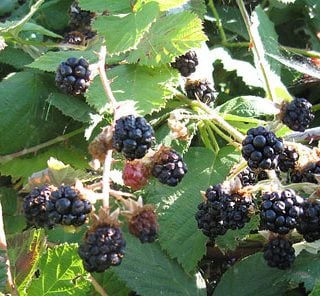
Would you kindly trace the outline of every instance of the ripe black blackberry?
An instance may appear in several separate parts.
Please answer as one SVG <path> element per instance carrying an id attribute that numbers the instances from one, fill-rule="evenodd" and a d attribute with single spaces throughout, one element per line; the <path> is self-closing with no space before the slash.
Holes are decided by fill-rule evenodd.
<path id="1" fill-rule="evenodd" d="M 68 225 L 79 226 L 83 225 L 88 219 L 88 214 L 92 211 L 92 206 L 90 202 L 86 200 L 80 198 L 77 192 L 71 187 L 61 185 L 58 190 L 52 192 L 50 200 L 47 203 L 47 218 L 49 223 L 56 224 Z"/>
<path id="2" fill-rule="evenodd" d="M 90 84 L 90 79 L 91 71 L 87 68 L 89 68 L 89 63 L 83 58 L 78 59 L 74 57 L 72 57 L 61 63 L 58 68 L 56 72 L 55 81 L 57 86 L 62 90 L 68 94 L 74 95 L 78 95 L 84 93 L 88 88 Z"/>
<path id="3" fill-rule="evenodd" d="M 310 124 L 313 120 L 314 119 L 314 115 L 312 112 L 312 104 L 307 100 L 303 98 L 296 98 L 292 101 L 284 105 L 282 113 L 282 122 L 291 129 L 295 131 L 297 131 L 304 132 L 306 128 L 308 128 Z"/>
<path id="4" fill-rule="evenodd" d="M 270 131 L 267 131 L 264 127 L 260 126 L 256 128 L 252 128 L 248 130 L 246 138 L 242 141 L 242 156 L 247 160 L 248 166 L 252 169 L 274 169 L 277 165 L 278 156 L 283 152 L 284 148 L 283 144 L 282 139 L 276 137 L 274 133 Z"/>
<path id="5" fill-rule="evenodd" d="M 120 153 L 121 151 L 127 160 L 131 160 L 143 158 L 151 146 L 154 139 L 154 131 L 150 124 L 142 117 L 136 117 L 132 115 L 121 117 L 121 118 L 117 120 L 115 124 L 115 128 L 112 140 L 112 144 L 114 149 Z"/>
<path id="6" fill-rule="evenodd" d="M 51 188 L 47 185 L 42 185 L 44 186 L 34 188 L 24 199 L 23 204 L 23 208 L 24 214 L 26 218 L 28 226 L 45 227 L 52 228 L 54 224 L 49 222 L 47 218 L 47 202 L 49 201 L 51 194 Z"/>
<path id="7" fill-rule="evenodd" d="M 303 207 L 303 214 L 299 223 L 297 226 L 297 230 L 299 233 L 303 235 L 304 239 L 308 242 L 312 242 L 316 240 L 320 239 L 320 204 L 318 200 L 305 200 Z"/>
<path id="8" fill-rule="evenodd" d="M 125 253 L 125 247 L 126 243 L 123 237 L 121 229 L 117 226 L 108 224 L 103 224 L 97 226 L 90 230 L 86 233 L 84 242 L 79 246 L 78 253 L 80 257 L 83 261 L 83 265 L 85 269 L 89 272 L 103 272 L 111 266 L 115 266 L 120 265 L 123 257 Z"/>
<path id="9" fill-rule="evenodd" d="M 158 179 L 162 183 L 171 186 L 176 186 L 182 179 L 187 172 L 187 167 L 182 158 L 176 151 L 168 147 L 162 147 L 154 156 L 154 165 L 151 171 L 152 175 Z"/>
<path id="10" fill-rule="evenodd" d="M 157 215 L 156 214 L 153 207 L 149 205 L 145 205 L 145 206 L 134 211 L 128 222 L 128 228 L 130 233 L 139 238 L 142 243 L 146 243 L 147 242 L 151 243 L 156 239 L 158 231 Z"/>
<path id="11" fill-rule="evenodd" d="M 91 21 L 95 14 L 89 11 L 83 10 L 79 7 L 77 3 L 73 3 L 70 8 L 69 19 L 69 24 L 72 29 L 76 29 L 88 27 L 91 25 Z"/>
<path id="12" fill-rule="evenodd" d="M 262 197 L 262 203 L 260 209 L 261 226 L 264 228 L 276 233 L 282 234 L 286 234 L 297 226 L 300 218 L 303 214 L 303 198 L 295 194 L 295 192 L 291 189 L 287 189 L 281 192 L 277 192 L 265 193 Z"/>
<path id="13" fill-rule="evenodd" d="M 198 210 L 195 216 L 199 229 L 202 230 L 203 234 L 212 239 L 219 235 L 224 235 L 227 231 L 226 222 L 223 218 L 223 211 L 226 207 L 229 196 L 225 193 L 220 184 L 211 186 L 206 190 L 205 196 L 207 201 L 201 202 L 198 206 Z"/>
<path id="14" fill-rule="evenodd" d="M 196 71 L 196 67 L 198 64 L 198 60 L 197 55 L 195 51 L 189 50 L 191 51 L 189 51 L 183 55 L 177 57 L 173 63 L 171 63 L 171 66 L 176 69 L 179 70 L 180 74 L 185 77 L 189 76 L 191 74 Z"/>
<path id="15" fill-rule="evenodd" d="M 295 170 L 294 169 L 299 158 L 299 155 L 297 151 L 291 146 L 285 146 L 284 149 L 284 151 L 279 155 L 278 160 L 278 166 L 281 172 L 287 172 L 293 170 Z"/>
<path id="16" fill-rule="evenodd" d="M 215 99 L 215 93 L 213 89 L 211 88 L 210 83 L 206 80 L 192 80 L 188 79 L 185 85 L 185 90 L 188 98 L 192 100 L 199 100 L 204 103 L 208 104 L 214 101 Z"/>
<path id="17" fill-rule="evenodd" d="M 307 182 L 317 184 L 318 182 L 316 178 L 315 179 L 315 174 L 320 174 L 320 161 L 316 161 L 318 162 L 312 162 L 305 166 L 303 169 L 299 170 L 293 170 L 290 174 L 290 181 L 293 183 L 300 183 Z"/>
<path id="18" fill-rule="evenodd" d="M 268 242 L 266 246 L 264 248 L 264 258 L 267 262 L 267 264 L 271 267 L 276 267 L 283 270 L 291 267 L 295 259 L 295 251 L 293 247 L 292 248 L 292 244 L 293 243 L 288 240 L 283 238 L 277 237 Z"/>
<path id="19" fill-rule="evenodd" d="M 237 176 L 239 179 L 243 187 L 247 186 L 254 185 L 257 183 L 257 176 L 255 172 L 248 167 L 246 168 L 240 172 Z"/>

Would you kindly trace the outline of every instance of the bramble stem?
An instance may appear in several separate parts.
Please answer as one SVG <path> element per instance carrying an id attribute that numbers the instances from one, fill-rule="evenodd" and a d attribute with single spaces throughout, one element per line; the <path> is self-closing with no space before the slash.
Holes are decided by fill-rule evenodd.
<path id="1" fill-rule="evenodd" d="M 53 145 L 57 143 L 62 142 L 81 133 L 86 129 L 84 128 L 80 128 L 69 133 L 55 138 L 48 141 L 32 147 L 23 149 L 21 151 L 6 155 L 0 156 L 0 163 L 4 163 L 18 157 L 22 156 L 39 151 L 39 150 Z"/>
<path id="2" fill-rule="evenodd" d="M 222 42 L 222 43 L 226 43 L 227 41 L 226 35 L 223 28 L 221 20 L 213 2 L 213 0 L 209 0 L 208 5 L 210 8 L 216 21 L 216 24 L 218 28 Z"/>
<path id="3" fill-rule="evenodd" d="M 106 154 L 105 159 L 103 170 L 102 188 L 103 198 L 103 207 L 107 209 L 109 208 L 109 204 L 110 188 L 110 174 L 112 159 L 112 150 L 108 150 Z"/>
<path id="4" fill-rule="evenodd" d="M 285 136 L 284 139 L 288 141 L 293 141 L 298 142 L 307 141 L 311 143 L 312 141 L 319 140 L 320 138 L 320 127 L 316 127 L 314 128 L 308 129 L 303 132 L 295 132 Z"/>
<path id="5" fill-rule="evenodd" d="M 104 289 L 97 281 L 92 275 L 89 275 L 90 281 L 91 279 L 92 284 L 94 287 L 97 293 L 98 293 L 102 296 L 108 296 L 108 295 Z"/>

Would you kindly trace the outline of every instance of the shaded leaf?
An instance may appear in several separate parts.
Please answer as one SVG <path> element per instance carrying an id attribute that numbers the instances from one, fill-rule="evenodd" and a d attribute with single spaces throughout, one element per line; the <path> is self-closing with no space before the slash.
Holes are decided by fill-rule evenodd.
<path id="1" fill-rule="evenodd" d="M 85 0 L 78 0 L 79 4 L 82 9 L 97 12 L 108 12 L 112 14 L 117 13 L 128 13 L 132 11 L 132 9 L 131 2 L 126 0 L 127 1 L 111 0 L 107 1 L 95 0 L 89 0 L 91 1 Z"/>
<path id="2" fill-rule="evenodd" d="M 44 27 L 34 23 L 25 23 L 21 29 L 21 31 L 30 31 L 39 33 L 43 35 L 55 38 L 63 38 L 62 36 L 55 33 L 51 31 L 44 28 Z"/>
<path id="3" fill-rule="evenodd" d="M 16 68 L 19 69 L 23 68 L 25 65 L 31 63 L 33 60 L 29 55 L 22 50 L 20 49 L 14 48 L 7 46 L 4 50 L 0 51 L 0 62 L 2 63 L 11 65 Z"/>

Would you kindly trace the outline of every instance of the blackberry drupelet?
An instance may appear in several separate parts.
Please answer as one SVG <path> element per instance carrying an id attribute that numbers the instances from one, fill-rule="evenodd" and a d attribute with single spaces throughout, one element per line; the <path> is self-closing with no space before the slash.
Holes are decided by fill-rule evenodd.
<path id="1" fill-rule="evenodd" d="M 24 214 L 26 218 L 28 226 L 43 227 L 53 228 L 54 223 L 50 223 L 47 218 L 47 204 L 50 198 L 51 194 L 51 188 L 47 185 L 42 185 L 44 186 L 34 188 L 28 195 L 24 198 L 23 207 Z"/>
<path id="2" fill-rule="evenodd" d="M 312 242 L 316 240 L 320 239 L 320 205 L 319 201 L 315 200 L 305 200 L 303 207 L 303 214 L 300 221 L 297 226 L 297 230 L 304 238 L 307 242 Z"/>
<path id="3" fill-rule="evenodd" d="M 243 187 L 247 186 L 254 185 L 257 183 L 257 176 L 255 172 L 248 167 L 246 168 L 240 172 L 237 176 L 239 179 Z"/>
<path id="4" fill-rule="evenodd" d="M 152 175 L 158 179 L 162 183 L 171 186 L 176 186 L 182 179 L 187 172 L 187 167 L 182 158 L 176 151 L 170 148 L 165 147 L 157 152 L 154 157 L 154 165 L 151 171 Z"/>
<path id="5" fill-rule="evenodd" d="M 156 239 L 158 231 L 157 215 L 156 214 L 153 207 L 149 205 L 145 205 L 144 207 L 140 208 L 133 212 L 132 216 L 130 219 L 128 224 L 129 232 L 140 239 L 141 243 L 152 242 Z"/>
<path id="6" fill-rule="evenodd" d="M 284 149 L 284 151 L 279 155 L 278 160 L 278 166 L 281 172 L 287 172 L 290 170 L 294 170 L 294 169 L 299 158 L 299 155 L 297 151 L 291 146 L 285 146 Z"/>
<path id="7" fill-rule="evenodd" d="M 303 98 L 295 98 L 294 100 L 284 106 L 284 108 L 282 112 L 282 122 L 291 129 L 295 131 L 297 131 L 304 132 L 306 128 L 308 128 L 310 124 L 313 120 L 314 119 L 314 115 L 312 112 L 312 104 L 307 100 Z"/>
<path id="8" fill-rule="evenodd" d="M 267 264 L 271 267 L 276 267 L 283 270 L 291 267 L 295 259 L 295 251 L 290 241 L 283 238 L 277 237 L 279 238 L 275 238 L 268 242 L 268 243 L 264 248 L 264 258 L 267 262 Z"/>
<path id="9" fill-rule="evenodd" d="M 215 99 L 215 93 L 213 89 L 211 88 L 210 83 L 206 80 L 195 80 L 195 81 L 188 79 L 185 85 L 185 90 L 188 98 L 192 100 L 199 100 L 204 103 L 208 104 L 214 101 Z"/>
<path id="10" fill-rule="evenodd" d="M 303 214 L 303 198 L 295 194 L 295 192 L 291 189 L 287 189 L 281 192 L 277 192 L 265 193 L 262 197 L 262 202 L 260 210 L 261 226 L 266 229 L 276 233 L 283 234 L 287 234 L 291 230 L 295 228 L 298 224 L 299 220 Z"/>
<path id="11" fill-rule="evenodd" d="M 92 206 L 90 202 L 86 200 L 80 198 L 78 194 L 72 187 L 68 186 L 60 186 L 58 190 L 52 192 L 51 197 L 47 204 L 47 218 L 49 222 L 53 224 L 57 224 L 79 226 L 83 225 L 87 221 L 88 215 L 92 210 Z"/>
<path id="12" fill-rule="evenodd" d="M 256 128 L 252 128 L 248 130 L 246 138 L 242 141 L 242 156 L 247 160 L 248 166 L 252 169 L 274 169 L 277 165 L 278 156 L 282 153 L 284 148 L 283 144 L 282 139 L 276 137 L 274 133 L 266 130 L 264 127 L 260 126 Z"/>
<path id="13" fill-rule="evenodd" d="M 103 272 L 111 266 L 115 266 L 120 265 L 125 252 L 125 247 L 126 243 L 123 237 L 121 229 L 119 227 L 107 224 L 103 224 L 96 227 L 90 230 L 86 233 L 84 242 L 79 246 L 78 253 L 80 257 L 83 261 L 83 265 L 85 269 L 89 272 Z"/>
<path id="14" fill-rule="evenodd" d="M 198 60 L 196 52 L 191 50 L 192 51 L 188 51 L 187 53 L 176 58 L 174 62 L 172 63 L 171 64 L 172 67 L 177 69 L 180 73 L 182 76 L 186 77 L 196 71 L 196 67 L 198 64 Z"/>
<path id="15" fill-rule="evenodd" d="M 74 95 L 78 95 L 84 93 L 88 88 L 90 83 L 90 79 L 91 71 L 87 68 L 89 68 L 89 63 L 83 58 L 79 59 L 72 57 L 66 60 L 66 61 L 61 63 L 58 68 L 56 72 L 55 81 L 57 86 L 63 91 L 68 94 Z"/>
<path id="16" fill-rule="evenodd" d="M 133 115 L 129 115 L 120 118 L 116 121 L 115 125 L 115 129 L 112 140 L 112 144 L 114 149 L 119 152 L 122 152 L 126 159 L 129 160 L 139 159 L 144 157 L 151 145 L 154 139 L 154 133 L 153 129 L 149 123 L 142 117 L 136 117 Z"/>

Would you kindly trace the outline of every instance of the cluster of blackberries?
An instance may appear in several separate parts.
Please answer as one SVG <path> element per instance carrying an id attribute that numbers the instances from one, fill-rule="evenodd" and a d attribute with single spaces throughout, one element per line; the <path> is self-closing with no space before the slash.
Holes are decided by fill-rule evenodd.
<path id="1" fill-rule="evenodd" d="M 256 172 L 249 167 L 247 167 L 238 174 L 237 177 L 238 177 L 240 181 L 242 186 L 244 187 L 257 184 L 257 182 L 269 179 L 269 177 L 267 171 L 261 170 L 260 170 L 257 172 Z"/>
<path id="2" fill-rule="evenodd" d="M 127 160 L 131 160 L 143 158 L 151 146 L 154 139 L 154 133 L 153 129 L 149 123 L 142 117 L 136 117 L 133 115 L 128 115 L 116 120 L 114 134 L 113 133 L 112 144 L 114 149 L 119 152 L 123 153 L 123 154 Z"/>
<path id="3" fill-rule="evenodd" d="M 79 226 L 83 225 L 88 220 L 88 215 L 92 210 L 92 206 L 90 202 L 84 199 L 81 199 L 77 192 L 71 186 L 60 186 L 58 190 L 55 190 L 51 187 L 47 185 L 42 185 L 44 186 L 34 188 L 24 199 L 23 206 L 24 213 L 27 221 L 28 226 L 43 227 L 52 228 L 57 224 Z"/>
<path id="4" fill-rule="evenodd" d="M 303 214 L 303 205 L 304 199 L 296 194 L 293 190 L 287 189 L 281 192 L 275 192 L 267 193 L 263 194 L 262 199 L 261 210 L 260 214 L 261 222 L 262 227 L 275 233 L 282 234 L 287 234 L 291 230 L 297 227 L 300 218 Z"/>
<path id="5" fill-rule="evenodd" d="M 295 131 L 299 131 L 301 132 L 305 131 L 305 129 L 309 127 L 310 123 L 312 122 L 314 118 L 314 114 L 312 112 L 312 104 L 307 100 L 303 98 L 295 98 L 294 100 L 289 103 L 285 104 L 282 113 L 282 122 L 291 129 Z"/>
<path id="6" fill-rule="evenodd" d="M 198 205 L 198 210 L 195 216 L 198 224 L 198 228 L 207 236 L 212 239 L 219 235 L 222 235 L 226 233 L 228 229 L 241 229 L 250 219 L 250 211 L 253 210 L 254 204 L 252 201 L 251 197 L 242 196 L 236 193 L 230 194 L 225 192 L 221 185 L 214 185 L 216 186 L 211 186 L 207 189 L 205 194 L 206 200 Z"/>
<path id="7" fill-rule="evenodd" d="M 122 232 L 120 228 L 116 226 L 108 224 L 104 224 L 96 227 L 92 229 L 87 232 L 85 237 L 85 241 L 79 246 L 78 253 L 80 257 L 83 261 L 84 268 L 89 272 L 102 272 L 111 266 L 116 266 L 120 264 L 124 255 L 126 243 L 123 237 Z"/>
<path id="8" fill-rule="evenodd" d="M 91 72 L 89 69 L 89 64 L 87 60 L 83 58 L 78 59 L 74 57 L 72 57 L 61 63 L 58 67 L 55 78 L 56 85 L 62 90 L 66 93 L 72 95 L 76 95 L 83 94 L 88 88 L 90 84 L 90 78 Z"/>
<path id="9" fill-rule="evenodd" d="M 165 147 L 157 152 L 154 157 L 154 164 L 151 171 L 152 175 L 158 179 L 162 183 L 171 186 L 176 186 L 182 179 L 187 172 L 188 171 L 187 167 L 180 154 L 174 150 L 166 147 Z"/>
<path id="10" fill-rule="evenodd" d="M 179 71 L 182 76 L 186 77 L 196 71 L 196 67 L 198 64 L 198 60 L 197 55 L 195 51 L 189 50 L 191 51 L 189 51 L 183 55 L 179 56 L 180 57 L 175 58 L 175 61 L 171 63 L 171 66 Z"/>
<path id="11" fill-rule="evenodd" d="M 242 155 L 248 163 L 248 166 L 252 169 L 276 169 L 278 162 L 278 156 L 283 152 L 284 148 L 283 144 L 282 139 L 276 137 L 274 133 L 270 131 L 267 131 L 264 127 L 260 126 L 256 128 L 252 128 L 248 130 L 246 138 L 242 141 Z"/>
<path id="12" fill-rule="evenodd" d="M 204 103 L 208 104 L 215 101 L 215 93 L 213 89 L 211 88 L 210 83 L 206 80 L 194 80 L 188 79 L 185 85 L 185 91 L 186 93 L 188 98 L 192 100 L 199 100 Z"/>
<path id="13" fill-rule="evenodd" d="M 153 242 L 156 238 L 158 233 L 158 229 L 157 216 L 153 208 L 153 207 L 147 205 L 133 212 L 128 224 L 129 232 L 135 236 L 139 238 L 142 243 Z"/>

